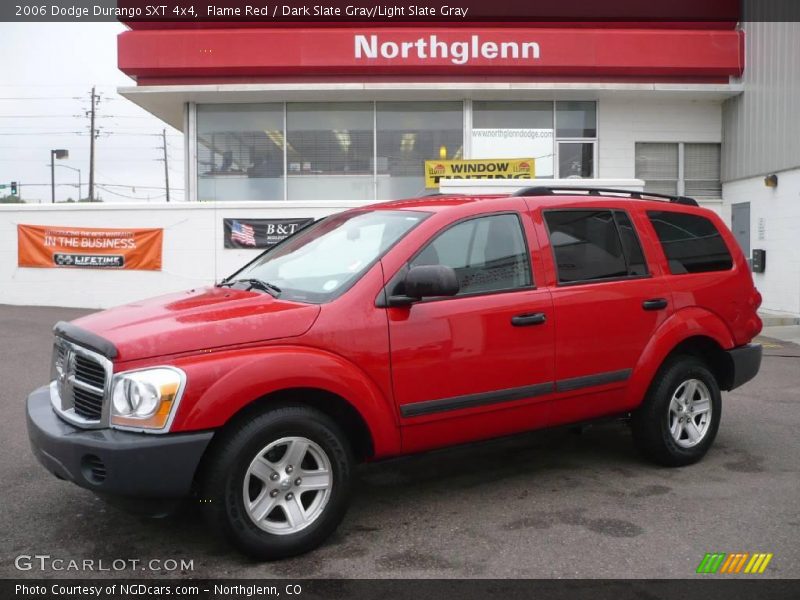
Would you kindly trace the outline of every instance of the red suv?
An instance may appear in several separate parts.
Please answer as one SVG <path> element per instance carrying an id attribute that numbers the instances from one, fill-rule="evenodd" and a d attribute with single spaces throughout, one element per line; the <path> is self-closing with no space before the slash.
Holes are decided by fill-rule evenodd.
<path id="1" fill-rule="evenodd" d="M 721 390 L 732 390 L 757 375 L 762 347 L 749 343 L 762 327 L 756 311 L 761 302 L 742 252 L 720 219 L 691 199 L 609 190 L 532 188 L 511 196 L 437 196 L 379 204 L 338 214 L 313 224 L 264 253 L 218 285 L 129 304 L 55 326 L 52 383 L 33 392 L 27 400 L 28 431 L 36 457 L 56 476 L 141 509 L 163 499 L 193 498 L 202 506 L 213 525 L 245 553 L 270 560 L 313 549 L 332 533 L 346 511 L 355 463 L 608 416 L 629 417 L 635 444 L 650 460 L 675 467 L 698 461 L 712 445 L 721 419 Z"/>

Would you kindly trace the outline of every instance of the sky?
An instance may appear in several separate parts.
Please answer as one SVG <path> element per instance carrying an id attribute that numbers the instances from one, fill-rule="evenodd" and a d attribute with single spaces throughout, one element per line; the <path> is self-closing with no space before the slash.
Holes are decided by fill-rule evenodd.
<path id="1" fill-rule="evenodd" d="M 165 183 L 161 132 L 166 126 L 171 200 L 184 200 L 183 135 L 118 94 L 116 88 L 135 85 L 134 81 L 117 69 L 116 37 L 126 28 L 118 22 L 90 23 L 0 23 L 0 184 L 20 183 L 21 198 L 27 202 L 51 202 L 50 149 L 68 149 L 70 158 L 54 163 L 80 170 L 83 197 L 87 197 L 89 173 L 89 125 L 90 91 L 94 84 L 101 98 L 98 104 L 96 124 L 100 130 L 95 149 L 95 179 L 99 196 L 106 202 L 164 201 Z M 78 197 L 78 172 L 56 165 L 56 202 Z M 10 191 L 0 189 L 0 197 Z"/>

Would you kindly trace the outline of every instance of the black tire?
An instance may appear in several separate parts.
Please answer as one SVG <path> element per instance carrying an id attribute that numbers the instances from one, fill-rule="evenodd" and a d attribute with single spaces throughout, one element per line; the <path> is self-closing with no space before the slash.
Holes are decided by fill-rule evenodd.
<path id="1" fill-rule="evenodd" d="M 634 442 L 641 453 L 650 460 L 660 465 L 674 467 L 688 465 L 699 461 L 706 453 L 715 439 L 721 419 L 721 396 L 718 384 L 713 374 L 702 360 L 693 356 L 677 356 L 668 359 L 658 372 L 653 381 L 641 406 L 633 413 L 631 422 Z M 683 447 L 670 432 L 670 422 L 675 420 L 670 415 L 670 404 L 674 395 L 685 381 L 698 380 L 704 384 L 710 398 L 711 414 L 705 433 L 697 443 L 690 447 Z M 688 438 L 688 431 L 682 434 Z M 696 419 L 703 419 L 692 415 Z M 685 444 L 690 442 L 681 440 Z"/>
<path id="2" fill-rule="evenodd" d="M 275 560 L 308 552 L 324 542 L 334 531 L 344 516 L 348 506 L 353 468 L 353 455 L 346 437 L 336 423 L 325 414 L 305 406 L 285 406 L 272 409 L 240 422 L 223 431 L 220 439 L 216 440 L 204 465 L 200 481 L 200 504 L 211 527 L 248 556 L 261 560 Z M 330 464 L 332 485 L 328 493 L 327 501 L 316 519 L 304 528 L 293 533 L 276 534 L 259 527 L 246 509 L 244 483 L 251 462 L 270 444 L 288 437 L 304 438 L 314 443 L 326 454 Z M 280 490 L 279 499 L 285 499 L 287 490 Z M 278 513 L 267 513 L 288 517 L 282 508 Z M 275 485 L 274 492 L 280 484 L 267 482 L 263 487 Z M 301 495 L 306 496 L 306 492 L 297 492 L 298 503 Z M 250 478 L 260 484 L 261 480 Z"/>

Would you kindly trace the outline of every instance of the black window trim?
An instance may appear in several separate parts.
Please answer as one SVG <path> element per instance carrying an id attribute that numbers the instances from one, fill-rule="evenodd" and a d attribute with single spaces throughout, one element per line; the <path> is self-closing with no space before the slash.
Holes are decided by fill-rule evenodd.
<path id="1" fill-rule="evenodd" d="M 615 207 L 611 208 L 605 207 L 571 207 L 560 208 L 557 207 L 542 209 L 542 220 L 547 231 L 552 260 L 556 278 L 556 287 L 569 287 L 579 285 L 606 283 L 644 279 L 649 279 L 653 277 L 641 240 L 633 220 L 627 210 Z M 611 213 L 612 218 L 620 245 L 626 269 L 630 270 L 628 258 L 624 246 L 615 214 L 617 212 L 625 213 L 631 224 L 644 259 L 644 263 L 647 273 L 642 275 L 633 275 L 605 278 L 597 278 L 566 282 L 560 282 L 559 277 L 557 259 L 555 253 L 555 247 L 552 243 L 552 234 L 545 215 L 551 212 L 596 212 L 607 211 Z"/>
<path id="2" fill-rule="evenodd" d="M 651 276 L 651 274 L 644 247 L 638 234 L 635 223 L 630 214 L 627 210 L 614 208 L 616 209 L 612 209 L 614 222 L 616 227 L 626 265 L 626 266 L 630 272 L 630 258 L 625 250 L 625 246 L 622 239 L 618 218 L 618 214 L 624 214 L 629 222 L 643 259 L 643 264 L 646 271 L 642 276 L 628 276 L 638 278 Z"/>
<path id="3" fill-rule="evenodd" d="M 529 291 L 537 289 L 533 271 L 533 261 L 522 217 L 523 211 L 509 210 L 496 211 L 467 216 L 457 220 L 438 230 L 423 242 L 414 254 L 402 265 L 381 290 L 376 299 L 376 306 L 386 308 L 385 299 L 390 296 L 389 290 L 398 284 L 398 279 L 408 271 L 408 266 L 418 256 L 436 239 L 454 227 L 469 221 L 481 218 L 508 215 L 516 217 L 519 225 L 523 240 L 528 271 L 531 285 L 493 290 L 479 291 L 452 296 L 432 297 L 419 300 L 416 304 L 456 300 L 475 297 L 522 291 Z"/>

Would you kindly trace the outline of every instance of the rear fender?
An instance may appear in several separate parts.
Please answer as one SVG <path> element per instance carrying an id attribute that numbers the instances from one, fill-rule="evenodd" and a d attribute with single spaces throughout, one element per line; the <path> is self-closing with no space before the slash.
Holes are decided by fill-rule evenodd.
<path id="1" fill-rule="evenodd" d="M 400 451 L 399 431 L 391 401 L 369 377 L 355 365 L 340 356 L 314 348 L 287 345 L 256 349 L 245 349 L 183 358 L 173 363 L 187 373 L 188 385 L 172 427 L 170 431 L 187 431 L 219 428 L 249 404 L 269 394 L 283 390 L 301 388 L 312 388 L 336 394 L 351 404 L 363 419 L 371 433 L 375 457 L 396 454 Z"/>
<path id="2" fill-rule="evenodd" d="M 712 339 L 724 349 L 728 350 L 736 345 L 732 333 L 721 319 L 710 311 L 697 307 L 690 307 L 676 311 L 657 330 L 646 346 L 634 370 L 626 390 L 625 409 L 632 410 L 640 405 L 653 379 L 666 358 L 680 343 L 689 338 L 700 336 Z"/>

